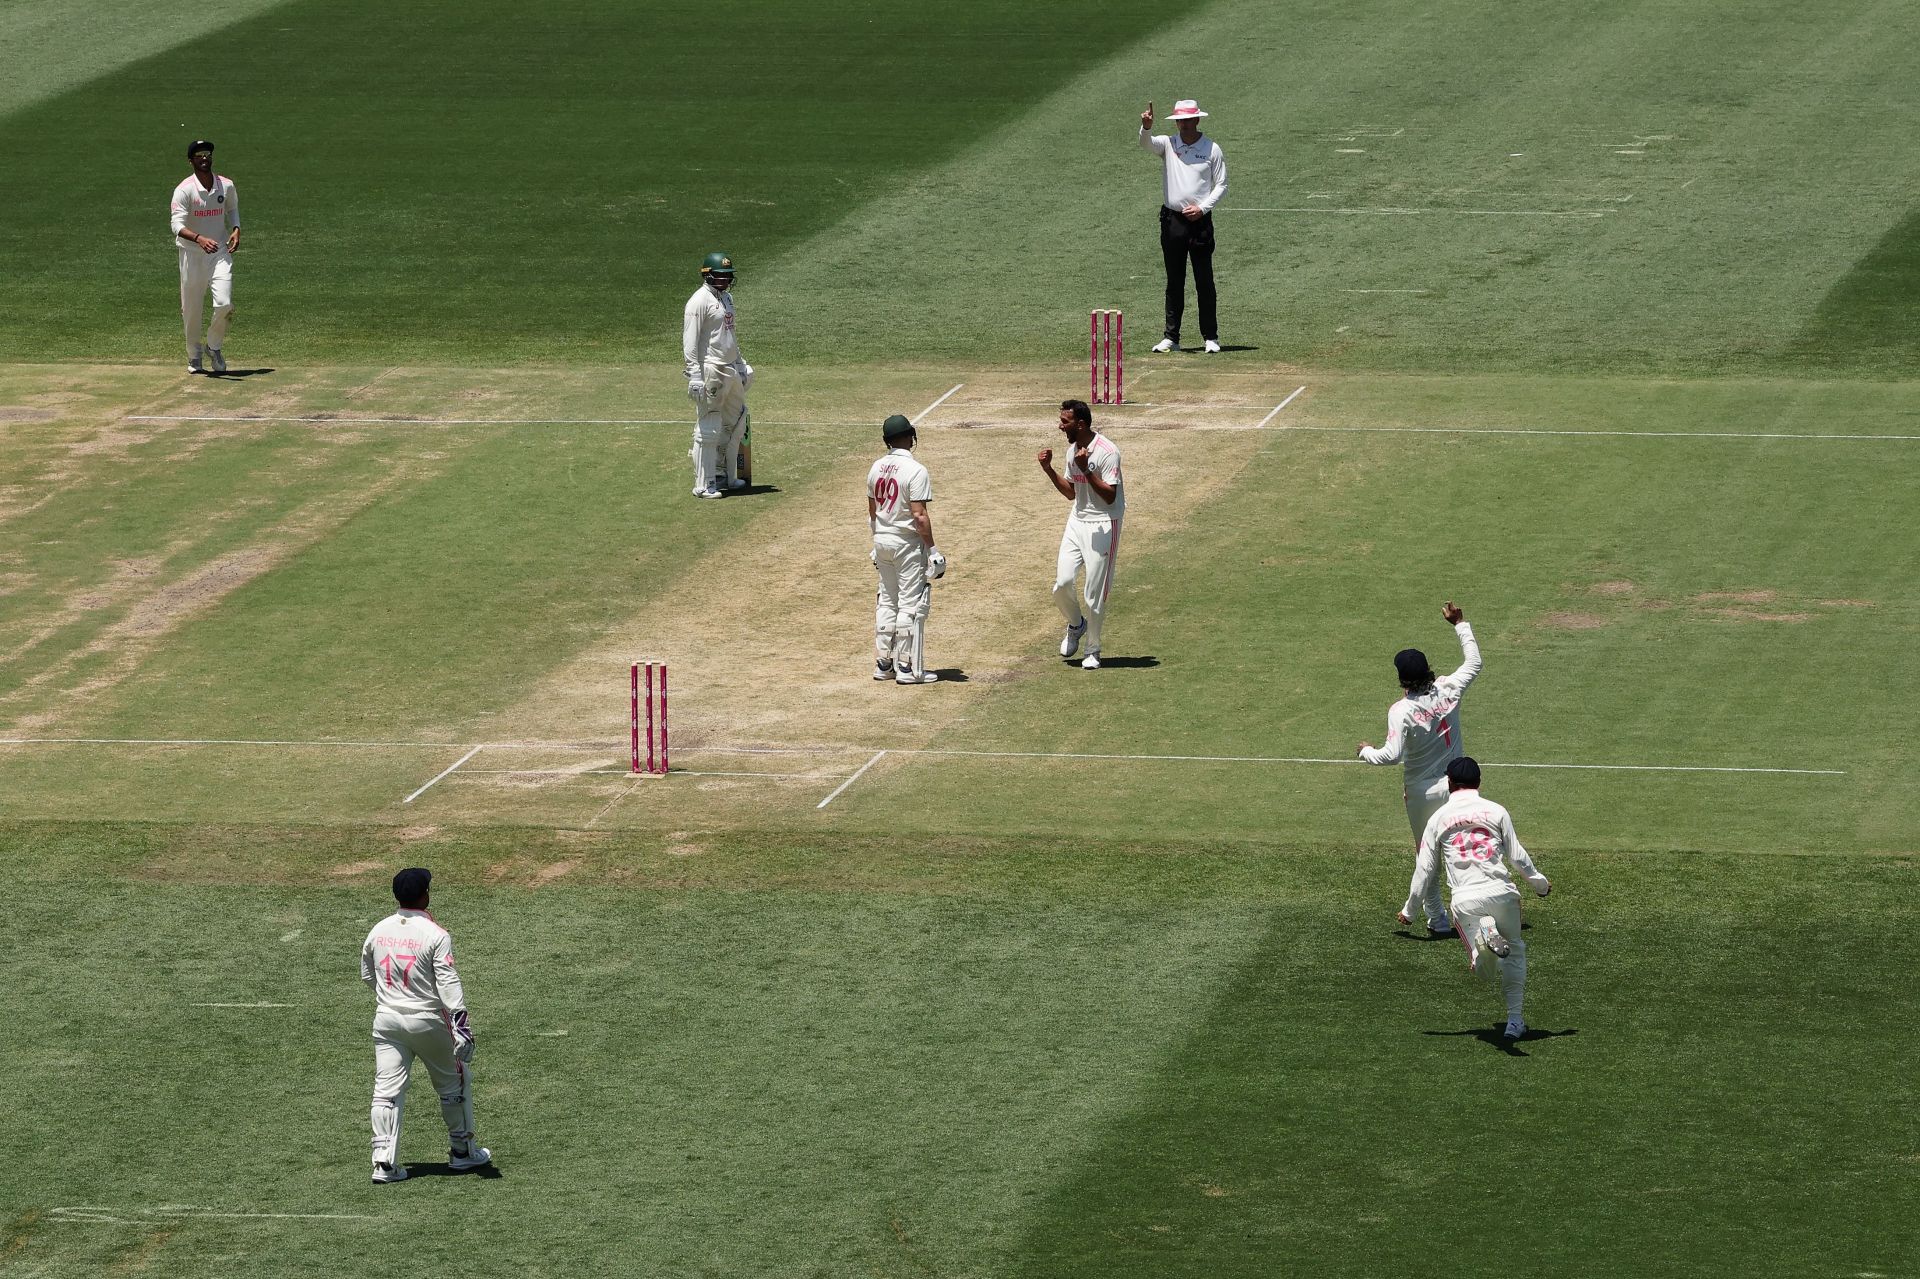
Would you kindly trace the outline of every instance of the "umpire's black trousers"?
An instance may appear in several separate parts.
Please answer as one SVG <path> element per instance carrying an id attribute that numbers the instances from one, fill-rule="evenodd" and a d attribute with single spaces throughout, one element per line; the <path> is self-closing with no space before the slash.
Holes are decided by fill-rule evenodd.
<path id="1" fill-rule="evenodd" d="M 1187 262 L 1191 257 L 1198 305 L 1200 330 L 1203 339 L 1217 341 L 1216 292 L 1212 266 L 1214 246 L 1214 227 L 1211 212 L 1191 221 L 1181 212 L 1164 206 L 1160 210 L 1160 233 L 1166 279 L 1164 336 L 1178 346 L 1184 310 Z"/>

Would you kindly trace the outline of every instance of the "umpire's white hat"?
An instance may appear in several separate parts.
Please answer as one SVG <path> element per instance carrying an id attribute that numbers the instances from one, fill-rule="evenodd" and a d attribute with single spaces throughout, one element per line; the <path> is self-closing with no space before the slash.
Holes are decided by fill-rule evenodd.
<path id="1" fill-rule="evenodd" d="M 1200 109 L 1196 100 L 1187 99 L 1177 101 L 1172 112 L 1168 118 L 1175 121 L 1184 119 L 1205 118 L 1210 114 Z"/>

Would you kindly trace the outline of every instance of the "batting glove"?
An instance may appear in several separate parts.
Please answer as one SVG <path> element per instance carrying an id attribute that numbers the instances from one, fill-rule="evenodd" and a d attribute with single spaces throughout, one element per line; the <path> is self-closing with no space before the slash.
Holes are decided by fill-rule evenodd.
<path id="1" fill-rule="evenodd" d="M 743 390 L 750 390 L 754 379 L 754 370 L 752 366 L 743 362 L 742 367 L 742 378 Z"/>
<path id="2" fill-rule="evenodd" d="M 703 382 L 699 380 L 690 380 L 688 384 L 688 394 L 690 399 L 697 404 L 704 404 L 706 397 L 706 390 Z"/>
<path id="3" fill-rule="evenodd" d="M 928 580 L 938 580 L 944 577 L 947 570 L 948 564 L 946 557 L 935 548 L 930 553 L 928 563 Z"/>

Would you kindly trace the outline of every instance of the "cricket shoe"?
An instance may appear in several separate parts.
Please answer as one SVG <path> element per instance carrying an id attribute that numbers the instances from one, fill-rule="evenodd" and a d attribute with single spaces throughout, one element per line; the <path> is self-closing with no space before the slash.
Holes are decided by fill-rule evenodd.
<path id="1" fill-rule="evenodd" d="M 449 1169 L 455 1171 L 467 1171 L 488 1165 L 491 1161 L 491 1153 L 489 1149 L 477 1144 L 471 1144 L 467 1153 L 463 1155 L 456 1152 L 449 1152 L 448 1165 Z"/>
<path id="2" fill-rule="evenodd" d="M 1164 338 L 1150 348 L 1152 353 L 1168 353 L 1178 349 L 1177 344 L 1173 338 Z"/>
<path id="3" fill-rule="evenodd" d="M 1063 658 L 1071 658 L 1078 650 L 1083 636 L 1087 628 L 1087 623 L 1084 618 L 1080 623 L 1068 627 L 1060 645 L 1060 653 Z"/>
<path id="4" fill-rule="evenodd" d="M 902 669 L 895 674 L 895 683 L 902 685 L 909 685 L 930 684 L 938 681 L 939 677 L 937 673 L 930 671 L 922 671 L 917 674 L 909 669 Z"/>
<path id="5" fill-rule="evenodd" d="M 1100 668 L 1099 650 L 1089 650 L 1080 663 L 1082 670 L 1095 670 Z"/>
<path id="6" fill-rule="evenodd" d="M 1505 959 L 1511 954 L 1511 946 L 1509 940 L 1501 933 L 1492 917 L 1482 917 L 1479 922 L 1482 930 L 1483 945 L 1498 958 Z"/>
<path id="7" fill-rule="evenodd" d="M 1221 353 L 1222 349 L 1221 344 L 1215 339 L 1205 339 L 1203 346 L 1204 353 Z"/>
<path id="8" fill-rule="evenodd" d="M 189 374 L 200 374 L 205 371 L 201 354 L 197 351 L 189 356 L 187 370 Z"/>
<path id="9" fill-rule="evenodd" d="M 1502 1032 L 1504 1039 L 1516 1041 L 1521 1039 L 1525 1036 L 1527 1028 L 1523 1020 L 1518 1018 L 1513 1018 L 1508 1020 Z"/>
<path id="10" fill-rule="evenodd" d="M 207 353 L 211 361 L 211 371 L 216 374 L 224 374 L 229 370 L 221 350 L 217 348 L 210 348 Z"/>
<path id="11" fill-rule="evenodd" d="M 874 681 L 884 681 L 895 678 L 895 672 L 892 663 L 881 663 L 877 662 L 874 669 L 873 677 Z"/>
<path id="12" fill-rule="evenodd" d="M 697 496 L 704 499 L 718 499 L 724 497 L 723 493 L 716 488 L 708 488 L 698 492 Z"/>
<path id="13" fill-rule="evenodd" d="M 748 487 L 748 482 L 743 479 L 735 478 L 728 481 L 726 487 L 733 491 L 737 491 L 742 490 Z"/>
<path id="14" fill-rule="evenodd" d="M 407 1180 L 409 1173 L 405 1167 L 397 1164 L 375 1163 L 370 1177 L 373 1184 L 386 1184 Z"/>

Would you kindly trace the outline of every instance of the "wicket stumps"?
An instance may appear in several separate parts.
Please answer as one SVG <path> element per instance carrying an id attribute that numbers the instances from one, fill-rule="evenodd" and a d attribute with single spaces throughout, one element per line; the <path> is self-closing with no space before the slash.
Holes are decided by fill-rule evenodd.
<path id="1" fill-rule="evenodd" d="M 634 662 L 631 667 L 631 772 L 636 775 L 665 777 L 669 771 L 667 704 L 667 666 L 665 662 Z M 642 741 L 643 701 L 644 705 L 645 747 L 643 768 Z"/>
<path id="2" fill-rule="evenodd" d="M 1123 402 L 1124 360 L 1124 318 L 1120 310 L 1094 309 L 1090 314 L 1090 402 L 1116 404 Z"/>

